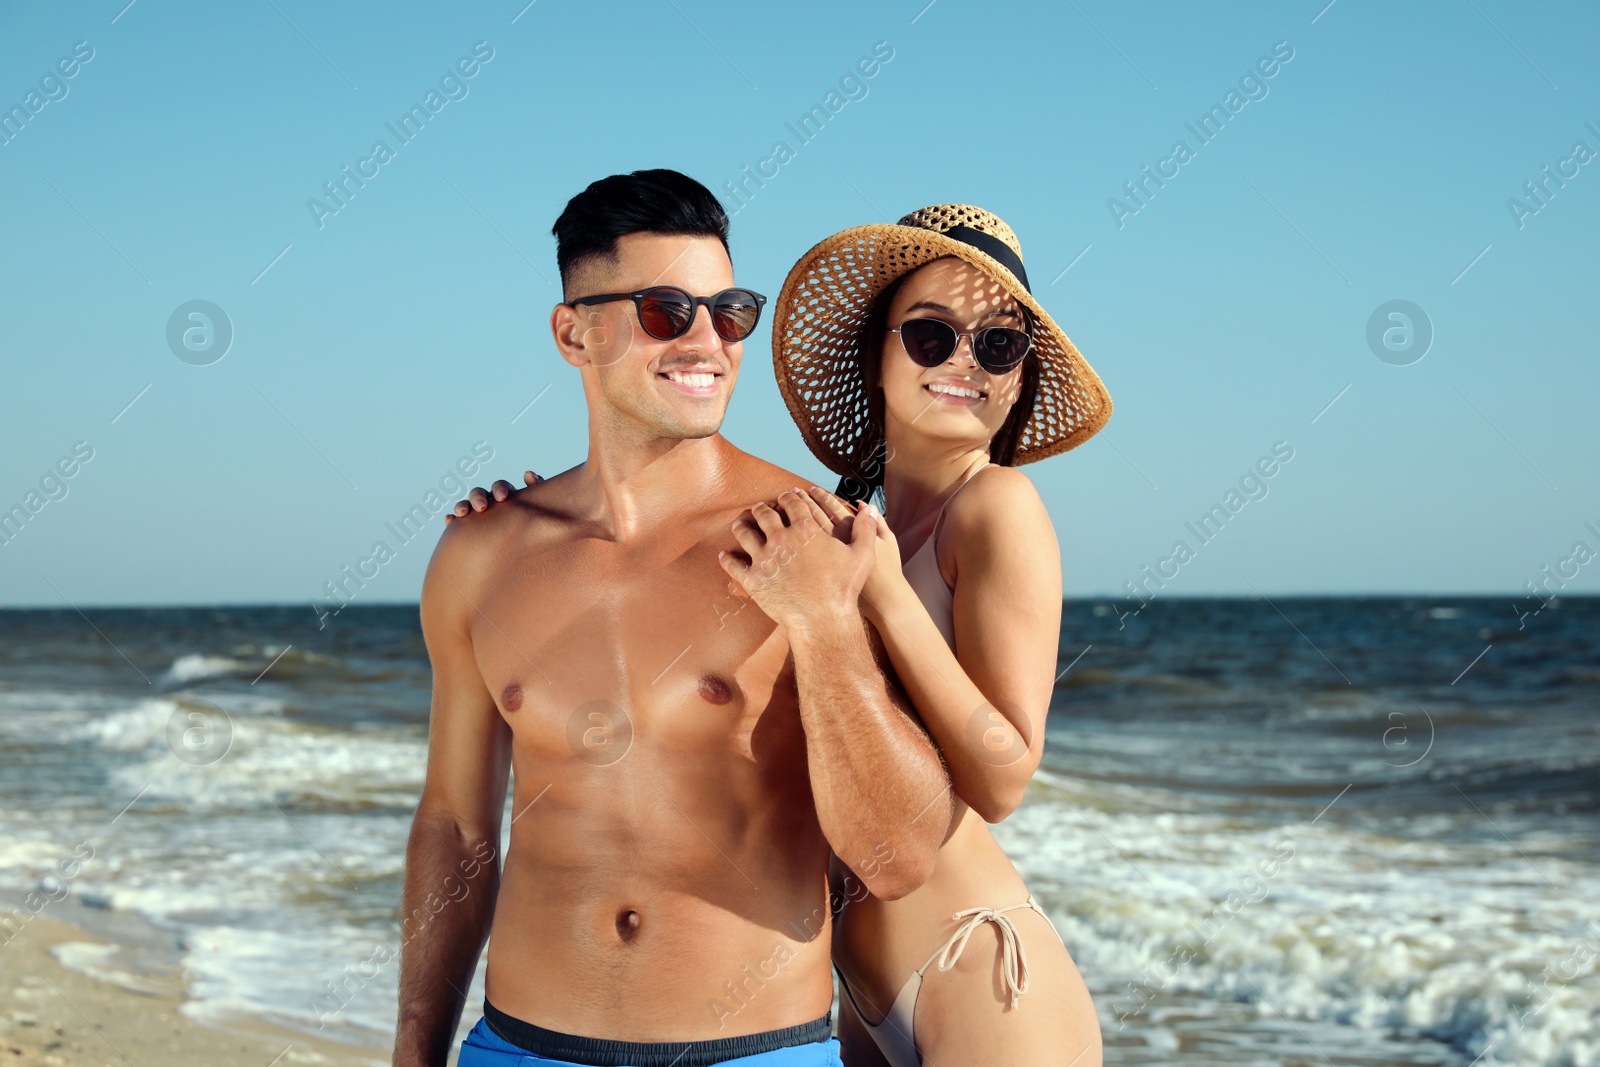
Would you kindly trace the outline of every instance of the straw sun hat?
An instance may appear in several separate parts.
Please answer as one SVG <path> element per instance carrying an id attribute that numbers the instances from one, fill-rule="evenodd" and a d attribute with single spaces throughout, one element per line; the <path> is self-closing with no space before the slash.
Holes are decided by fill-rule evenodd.
<path id="1" fill-rule="evenodd" d="M 868 426 L 868 389 L 860 365 L 860 335 L 875 299 L 891 283 L 932 260 L 954 255 L 995 280 L 1036 319 L 1029 359 L 1039 359 L 1038 387 L 1033 411 L 1021 434 L 1014 461 L 1018 466 L 1072 449 L 1099 431 L 1110 417 L 1113 405 L 1104 385 L 1067 336 L 1031 295 L 1016 235 L 1002 219 L 982 209 L 961 203 L 924 207 L 893 224 L 872 224 L 850 228 L 823 240 L 798 260 L 783 285 L 773 322 L 773 351 L 776 377 L 786 403 L 814 455 L 836 474 L 861 477 Z"/>

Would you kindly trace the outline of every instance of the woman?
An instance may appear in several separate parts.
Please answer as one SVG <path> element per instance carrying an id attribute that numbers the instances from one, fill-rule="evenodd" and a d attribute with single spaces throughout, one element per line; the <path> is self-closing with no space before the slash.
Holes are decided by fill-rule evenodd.
<path id="1" fill-rule="evenodd" d="M 840 1037 L 847 1063 L 1091 1064 L 1100 1062 L 1100 1033 L 1087 989 L 1053 927 L 987 828 L 1014 811 L 1041 757 L 1055 672 L 1061 609 L 1059 550 L 1048 515 L 1033 485 L 1014 466 L 1065 451 L 1090 437 L 1109 418 L 1111 403 L 1099 379 L 1030 294 L 1015 234 L 993 214 L 963 205 L 940 205 L 909 214 L 896 225 L 859 226 L 821 242 L 792 268 L 776 307 L 773 344 L 779 387 L 809 446 L 823 463 L 844 476 L 840 493 L 857 500 L 881 491 L 888 528 L 861 601 L 915 707 L 945 757 L 958 803 L 933 877 L 918 890 L 894 902 L 847 895 L 834 930 L 834 961 L 842 979 Z M 839 499 L 815 489 L 811 495 L 837 519 L 849 513 Z"/>
<path id="2" fill-rule="evenodd" d="M 1032 483 L 1014 467 L 1076 447 L 1104 425 L 1112 406 L 1101 381 L 1030 293 L 1017 239 L 1005 222 L 973 206 L 941 205 L 914 212 L 895 225 L 868 225 L 833 235 L 811 250 L 792 268 L 777 304 L 773 348 L 778 385 L 810 449 L 842 478 L 840 494 L 857 503 L 881 493 L 889 532 L 881 532 L 877 565 L 862 593 L 862 611 L 878 631 L 904 687 L 946 760 L 957 804 L 933 877 L 919 889 L 891 903 L 869 896 L 835 860 L 834 960 L 841 979 L 839 1036 L 846 1064 L 860 1065 L 1100 1064 L 1101 1038 L 1092 1000 L 1062 941 L 987 827 L 1014 811 L 1044 751 L 1045 719 L 1053 689 L 1061 610 L 1060 554 L 1050 519 Z M 811 497 L 837 523 L 852 514 L 845 500 L 813 487 Z"/>

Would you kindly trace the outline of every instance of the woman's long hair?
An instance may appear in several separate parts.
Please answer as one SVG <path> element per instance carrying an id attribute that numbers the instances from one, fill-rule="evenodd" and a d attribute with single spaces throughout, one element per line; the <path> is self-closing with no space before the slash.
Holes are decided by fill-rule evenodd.
<path id="1" fill-rule="evenodd" d="M 852 473 L 842 478 L 835 494 L 850 502 L 871 500 L 881 509 L 885 506 L 883 490 L 884 471 L 892 456 L 888 455 L 885 430 L 884 393 L 878 383 L 890 309 L 901 285 L 912 272 L 908 272 L 885 287 L 875 299 L 857 339 L 857 365 L 868 401 L 868 424 L 851 459 Z M 1024 428 L 1032 414 L 1037 394 L 1039 367 L 1037 351 L 1032 346 L 1024 361 L 1019 394 L 1005 421 L 988 444 L 991 463 L 1013 466 Z M 1021 307 L 1025 328 L 1031 339 L 1035 329 L 1035 319 L 1027 307 Z"/>

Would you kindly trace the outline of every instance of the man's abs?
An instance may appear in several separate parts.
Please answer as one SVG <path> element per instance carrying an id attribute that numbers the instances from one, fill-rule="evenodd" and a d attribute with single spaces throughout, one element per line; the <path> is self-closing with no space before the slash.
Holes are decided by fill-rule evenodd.
<path id="1" fill-rule="evenodd" d="M 802 865 L 796 852 L 749 842 L 742 848 L 728 847 L 740 837 L 705 811 L 690 816 L 681 798 L 655 797 L 640 821 L 611 821 L 552 805 L 553 788 L 514 826 L 488 949 L 487 997 L 498 1009 L 537 1025 L 567 1033 L 634 1041 L 696 1040 L 779 1029 L 815 1019 L 828 1010 L 832 991 L 828 955 L 826 882 L 818 876 L 826 851 Z M 522 826 L 539 818 L 548 826 Z"/>

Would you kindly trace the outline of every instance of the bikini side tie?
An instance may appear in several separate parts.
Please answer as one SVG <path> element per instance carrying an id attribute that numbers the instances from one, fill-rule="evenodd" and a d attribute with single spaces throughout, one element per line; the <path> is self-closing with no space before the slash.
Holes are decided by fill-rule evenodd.
<path id="1" fill-rule="evenodd" d="M 1030 901 L 1000 908 L 976 907 L 954 913 L 952 919 L 960 924 L 935 957 L 942 973 L 950 970 L 958 960 L 972 934 L 985 923 L 992 921 L 1000 931 L 1002 944 L 1002 978 L 1012 1010 L 1017 1007 L 1019 997 L 1028 991 L 1029 978 L 1024 947 L 1012 922 L 1002 913 L 1019 908 L 1034 907 Z"/>

